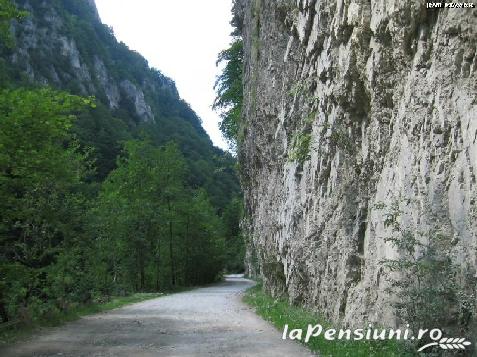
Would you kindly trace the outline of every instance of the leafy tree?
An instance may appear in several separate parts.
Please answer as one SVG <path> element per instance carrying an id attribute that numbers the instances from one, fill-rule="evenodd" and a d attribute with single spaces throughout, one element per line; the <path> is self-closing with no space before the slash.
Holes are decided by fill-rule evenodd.
<path id="1" fill-rule="evenodd" d="M 216 215 L 205 190 L 198 190 L 194 194 L 185 211 L 185 233 L 184 237 L 185 255 L 185 279 L 190 284 L 201 284 L 211 282 L 215 280 L 223 269 L 225 261 L 225 240 L 223 234 L 223 229 L 221 225 L 220 218 Z"/>
<path id="2" fill-rule="evenodd" d="M 32 91 L 28 90 L 3 90 L 0 94 L 0 209 L 2 216 L 0 224 L 0 269 L 4 278 L 3 285 L 5 298 L 9 304 L 8 311 L 13 312 L 19 303 L 25 303 L 46 294 L 46 268 L 53 263 L 65 242 L 77 235 L 77 228 L 72 215 L 81 205 L 80 193 L 82 178 L 88 173 L 88 161 L 86 156 L 78 151 L 78 147 L 71 135 L 71 130 L 75 116 L 71 114 L 91 104 L 90 100 L 46 89 Z"/>
<path id="3" fill-rule="evenodd" d="M 110 280 L 109 286 L 117 285 L 115 289 L 137 290 L 171 288 L 180 285 L 196 284 L 213 281 L 223 267 L 223 242 L 220 221 L 203 190 L 196 193 L 185 185 L 186 162 L 175 144 L 171 143 L 159 148 L 146 141 L 130 141 L 125 144 L 125 154 L 118 162 L 118 166 L 108 177 L 103 186 L 98 204 L 93 213 L 96 219 L 98 251 L 104 252 L 101 266 L 105 267 L 103 274 L 113 273 L 102 280 Z"/>
<path id="4" fill-rule="evenodd" d="M 244 265 L 245 255 L 245 246 L 240 225 L 243 214 L 243 204 L 241 199 L 235 197 L 228 205 L 224 211 L 222 218 L 225 229 L 226 255 L 226 264 L 225 262 L 226 271 L 232 273 L 243 273 L 245 269 Z"/>
<path id="5" fill-rule="evenodd" d="M 217 95 L 212 108 L 220 111 L 222 119 L 220 126 L 223 136 L 227 139 L 232 148 L 235 148 L 238 140 L 242 113 L 243 99 L 243 40 L 237 37 L 231 44 L 229 48 L 221 52 L 218 57 L 217 65 L 224 63 L 225 65 L 223 70 L 216 80 L 215 88 Z"/>
<path id="6" fill-rule="evenodd" d="M 157 193 L 157 182 L 154 173 L 159 152 L 149 144 L 137 141 L 130 141 L 125 144 L 125 155 L 119 159 L 117 169 L 113 171 L 104 182 L 96 214 L 99 219 L 98 224 L 99 230 L 98 243 L 105 248 L 114 248 L 107 251 L 106 262 L 113 274 L 112 278 L 113 282 L 120 282 L 121 288 L 126 288 L 130 290 L 144 290 L 146 284 L 145 279 L 147 243 L 148 234 L 156 221 L 153 216 L 157 207 L 156 202 L 152 202 L 151 198 Z"/>
<path id="7" fill-rule="evenodd" d="M 89 108 L 78 114 L 78 120 L 74 122 L 73 133 L 84 150 L 90 150 L 95 166 L 94 180 L 99 182 L 103 181 L 106 177 L 116 166 L 116 159 L 120 153 L 122 148 L 121 142 L 131 139 L 131 134 L 123 121 L 112 116 L 110 111 L 100 102 L 93 108 Z"/>
<path id="8" fill-rule="evenodd" d="M 243 102 L 243 68 L 244 62 L 243 41 L 240 36 L 240 32 L 238 29 L 233 33 L 234 39 L 229 48 L 221 52 L 218 57 L 217 65 L 224 64 L 223 71 L 218 77 L 214 88 L 217 94 L 213 106 L 215 110 L 219 111 L 222 118 L 220 125 L 220 130 L 228 142 L 231 149 L 236 152 L 240 139 L 240 133 Z M 230 272 L 244 272 L 244 267 L 245 245 L 240 229 L 240 222 L 242 215 L 242 205 L 241 200 L 231 197 L 227 202 L 223 212 L 223 222 L 226 232 L 226 270 Z M 227 179 L 224 174 L 219 182 L 226 184 Z M 219 186 L 215 185 L 211 190 L 212 192 Z"/>

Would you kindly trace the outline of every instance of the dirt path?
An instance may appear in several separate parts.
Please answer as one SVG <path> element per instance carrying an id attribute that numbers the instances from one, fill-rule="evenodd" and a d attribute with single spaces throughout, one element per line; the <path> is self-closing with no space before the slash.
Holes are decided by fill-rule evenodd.
<path id="1" fill-rule="evenodd" d="M 100 314 L 86 317 L 58 328 L 52 329 L 23 343 L 15 345 L 6 350 L 0 350 L 0 356 L 129 356 L 268 356 L 272 357 L 285 356 L 308 356 L 312 354 L 297 343 L 281 340 L 281 333 L 257 316 L 245 305 L 241 302 L 241 293 L 254 283 L 239 277 L 228 277 L 225 282 L 212 286 L 172 295 L 132 305 Z"/>

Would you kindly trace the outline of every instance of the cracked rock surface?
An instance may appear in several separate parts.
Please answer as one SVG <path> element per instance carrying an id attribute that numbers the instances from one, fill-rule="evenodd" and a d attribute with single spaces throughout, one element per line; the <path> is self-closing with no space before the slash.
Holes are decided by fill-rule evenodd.
<path id="1" fill-rule="evenodd" d="M 243 141 L 240 153 L 247 219 L 244 224 L 250 238 L 247 261 L 249 271 L 263 276 L 265 287 L 274 295 L 287 294 L 291 301 L 307 305 L 319 311 L 331 320 L 358 325 L 364 322 L 398 325 L 387 291 L 388 280 L 381 264 L 382 259 L 395 259 L 399 254 L 390 242 L 384 240 L 392 233 L 384 224 L 386 208 L 398 202 L 401 228 L 427 232 L 436 227 L 452 241 L 451 258 L 462 270 L 475 275 L 477 260 L 476 218 L 477 122 L 477 9 L 425 9 L 425 1 L 363 0 L 241 0 L 234 13 L 243 21 L 245 56 L 245 84 Z M 297 142 L 310 141 L 301 160 L 291 159 Z"/>

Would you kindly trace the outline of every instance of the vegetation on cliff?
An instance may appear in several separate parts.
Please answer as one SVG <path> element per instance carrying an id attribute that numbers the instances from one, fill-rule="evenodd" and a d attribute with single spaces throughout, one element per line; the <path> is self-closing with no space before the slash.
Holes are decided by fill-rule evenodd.
<path id="1" fill-rule="evenodd" d="M 235 149 L 239 138 L 240 126 L 242 113 L 243 97 L 243 41 L 238 35 L 228 48 L 220 53 L 216 65 L 223 64 L 224 66 L 222 73 L 218 76 L 215 87 L 217 94 L 216 98 L 214 102 L 213 108 L 221 112 L 222 121 L 220 127 L 223 135 L 228 141 L 230 146 Z"/>

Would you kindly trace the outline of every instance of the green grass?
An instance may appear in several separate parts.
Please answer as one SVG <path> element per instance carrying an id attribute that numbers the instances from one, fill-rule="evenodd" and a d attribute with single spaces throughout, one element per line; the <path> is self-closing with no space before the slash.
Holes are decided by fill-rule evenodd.
<path id="1" fill-rule="evenodd" d="M 65 312 L 58 312 L 54 314 L 49 314 L 47 318 L 38 319 L 34 322 L 28 324 L 22 323 L 11 328 L 5 328 L 0 331 L 0 346 L 12 343 L 26 338 L 38 332 L 43 327 L 50 327 L 59 326 L 67 322 L 76 320 L 81 317 L 118 308 L 131 304 L 140 302 L 151 299 L 157 298 L 166 295 L 162 293 L 137 293 L 123 297 L 113 297 L 108 301 L 104 303 L 100 303 L 74 306 Z"/>
<path id="2" fill-rule="evenodd" d="M 282 332 L 287 323 L 289 327 L 289 331 L 293 329 L 303 329 L 303 339 L 304 339 L 308 324 L 316 325 L 321 324 L 324 329 L 333 327 L 330 323 L 314 313 L 303 308 L 289 305 L 287 301 L 283 299 L 274 299 L 263 291 L 261 285 L 259 284 L 247 291 L 244 297 L 244 302 L 253 307 L 258 315 L 270 322 Z M 347 357 L 347 356 L 358 357 L 379 356 L 394 357 L 413 356 L 415 354 L 407 350 L 404 345 L 398 342 L 389 340 L 381 341 L 368 341 L 324 340 L 323 333 L 316 337 L 312 337 L 308 343 L 304 343 L 312 352 L 318 352 L 320 356 Z M 339 325 L 332 328 L 339 329 Z"/>
<path id="3" fill-rule="evenodd" d="M 122 307 L 131 304 L 141 302 L 143 301 L 160 297 L 165 295 L 162 293 L 136 293 L 129 296 L 121 297 L 114 297 L 109 301 L 104 303 L 98 304 L 83 305 L 71 310 L 71 311 L 64 315 L 64 318 L 60 319 L 55 325 L 63 323 L 68 321 L 72 321 L 84 316 L 102 312 Z"/>

